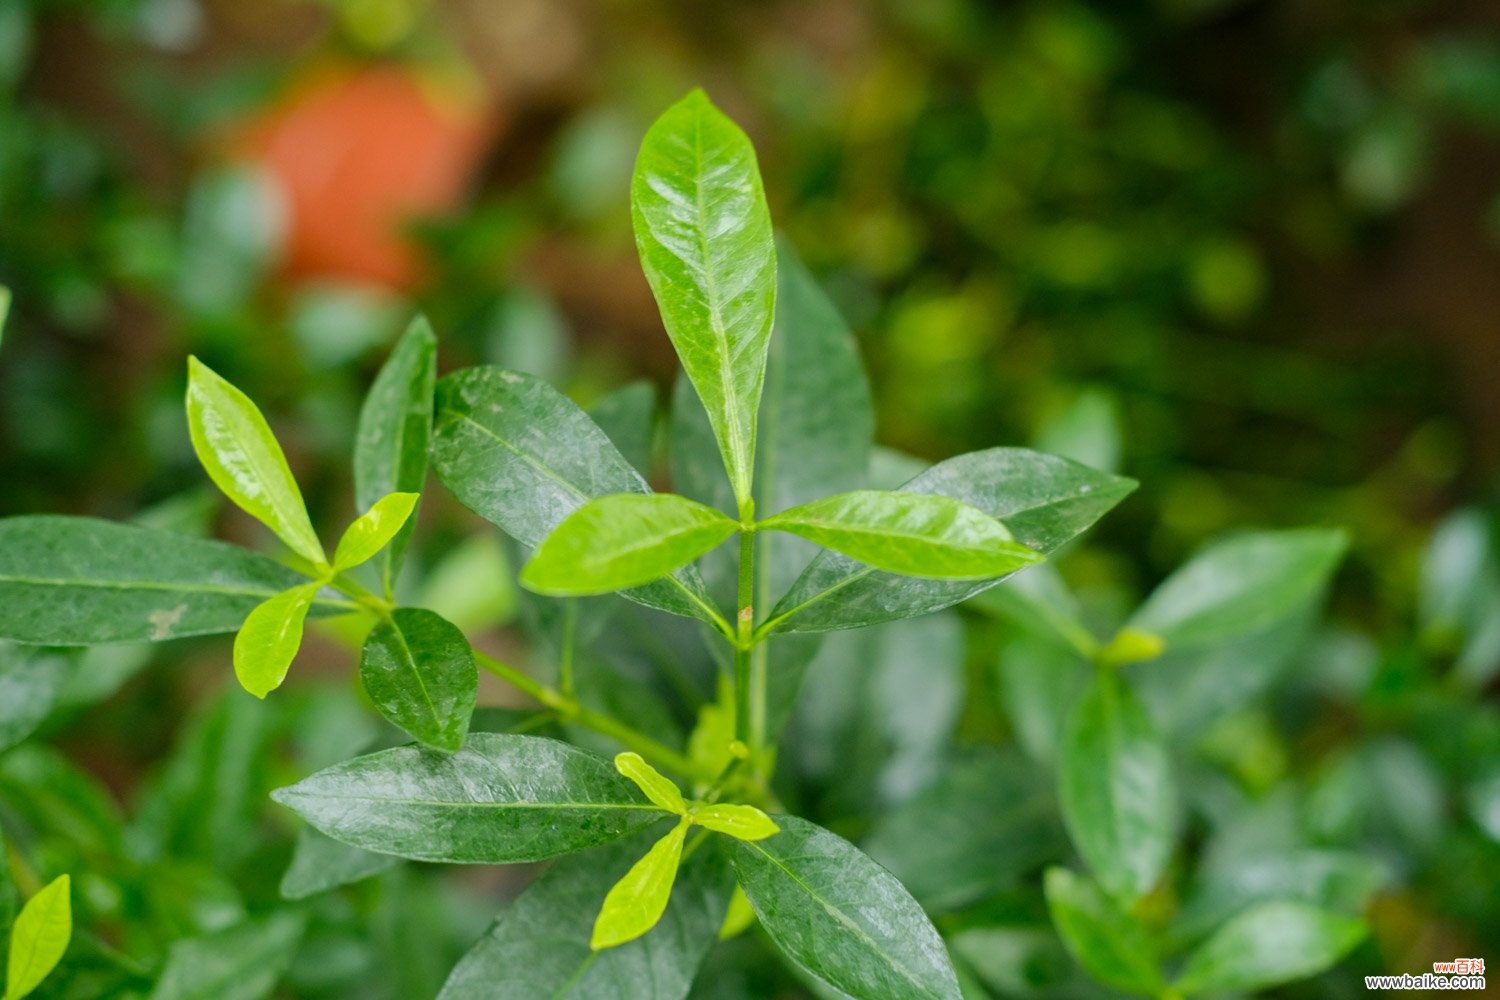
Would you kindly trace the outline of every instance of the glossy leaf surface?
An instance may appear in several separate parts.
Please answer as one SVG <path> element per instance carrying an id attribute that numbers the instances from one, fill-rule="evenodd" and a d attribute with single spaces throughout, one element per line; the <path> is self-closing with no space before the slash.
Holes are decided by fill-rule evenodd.
<path id="1" fill-rule="evenodd" d="M 195 358 L 190 358 L 187 400 L 188 423 L 194 449 L 211 479 L 230 500 L 267 526 L 298 555 L 317 565 L 325 561 L 323 549 L 312 527 L 299 488 L 278 442 L 258 408 L 245 394 Z"/>
<path id="2" fill-rule="evenodd" d="M 503 863 L 540 860 L 617 838 L 665 816 L 601 758 L 558 741 L 534 736 L 474 733 L 457 753 L 448 755 L 410 746 L 385 750 L 330 767 L 272 795 L 330 837 L 364 849 L 420 860 L 459 863 Z"/>
<path id="3" fill-rule="evenodd" d="M 818 979 L 855 997 L 886 1000 L 959 1000 L 959 987 L 942 940 L 920 907 L 895 878 L 847 841 L 803 819 L 778 816 L 781 833 L 762 841 L 734 841 L 733 861 L 747 896 L 765 930 L 790 959 Z"/>
<path id="4" fill-rule="evenodd" d="M 639 787 L 647 799 L 665 811 L 676 814 L 684 814 L 688 809 L 677 785 L 657 771 L 638 754 L 626 751 L 615 756 L 615 768 Z"/>
<path id="5" fill-rule="evenodd" d="M 341 538 L 336 548 L 333 565 L 336 570 L 342 571 L 364 563 L 381 551 L 407 523 L 418 501 L 417 493 L 391 493 L 380 499 L 352 523 Z"/>
<path id="6" fill-rule="evenodd" d="M 308 582 L 269 599 L 254 609 L 246 619 L 235 639 L 233 651 L 233 662 L 235 673 L 242 687 L 259 698 L 263 698 L 282 683 L 301 645 L 305 620 L 314 598 L 321 585 Z"/>
<path id="7" fill-rule="evenodd" d="M 523 585 L 539 593 L 562 596 L 580 596 L 611 592 L 645 584 L 667 575 L 729 538 L 737 529 L 737 523 L 712 508 L 673 494 L 625 494 L 608 495 L 589 501 L 572 513 L 538 546 L 520 576 Z"/>
<path id="8" fill-rule="evenodd" d="M 71 883 L 68 875 L 62 875 L 40 890 L 25 903 L 10 930 L 10 942 L 4 1000 L 19 1000 L 34 991 L 57 965 L 67 949 L 72 933 Z"/>
<path id="9" fill-rule="evenodd" d="M 966 504 L 938 495 L 867 490 L 833 495 L 760 520 L 758 529 L 789 532 L 879 569 L 901 574 L 940 579 L 981 579 L 1007 574 L 1039 560 L 1040 556 L 1014 541 L 1003 523 Z"/>
<path id="10" fill-rule="evenodd" d="M 680 864 L 684 839 L 690 827 L 686 820 L 679 822 L 647 851 L 608 892 L 596 919 L 590 940 L 590 948 L 597 951 L 618 946 L 646 934 L 655 926 L 665 912 Z"/>
<path id="11" fill-rule="evenodd" d="M 478 674 L 472 651 L 463 633 L 436 613 L 424 609 L 398 608 L 369 633 L 361 653 L 360 674 L 363 686 L 381 715 L 425 744 L 441 750 L 456 751 L 462 746 L 477 699 Z"/>
<path id="12" fill-rule="evenodd" d="M 1232 919 L 1190 955 L 1174 987 L 1187 994 L 1257 991 L 1316 974 L 1332 966 L 1364 938 L 1366 931 L 1362 921 L 1329 912 L 1302 902 L 1279 901 L 1260 904 Z"/>
<path id="13" fill-rule="evenodd" d="M 645 134 L 631 185 L 632 214 L 640 258 L 674 347 L 708 414 L 736 499 L 751 497 L 757 419 L 776 295 L 776 255 L 768 209 L 753 148 L 744 133 L 715 107 L 702 91 L 695 91 L 667 110 Z"/>
<path id="14" fill-rule="evenodd" d="M 0 520 L 0 636 L 30 643 L 77 645 L 117 642 L 159 641 L 176 637 L 236 631 L 256 605 L 289 588 L 307 582 L 307 578 L 267 558 L 234 545 L 88 518 L 47 515 L 31 515 Z M 324 612 L 349 605 L 329 598 L 316 602 Z"/>
<path id="15" fill-rule="evenodd" d="M 1117 907 L 1088 878 L 1059 867 L 1047 870 L 1044 884 L 1047 903 L 1056 927 L 1070 953 L 1100 982 L 1128 992 L 1152 996 L 1159 995 L 1162 983 L 1148 932 L 1140 922 Z"/>
<path id="16" fill-rule="evenodd" d="M 1024 449 L 998 448 L 963 455 L 935 465 L 903 486 L 905 492 L 942 495 L 961 501 L 1004 523 L 1016 540 L 1045 557 L 1081 533 L 1134 489 L 1134 481 Z M 837 553 L 822 553 L 812 562 L 775 606 L 763 628 L 772 634 L 853 628 L 934 611 L 962 601 L 998 583 L 1004 576 L 977 581 L 924 580 L 880 571 Z"/>

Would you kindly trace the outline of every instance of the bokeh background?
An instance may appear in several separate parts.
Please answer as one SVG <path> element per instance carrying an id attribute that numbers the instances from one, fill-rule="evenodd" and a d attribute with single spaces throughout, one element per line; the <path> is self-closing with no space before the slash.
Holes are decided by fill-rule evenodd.
<path id="1" fill-rule="evenodd" d="M 1394 972 L 1476 949 L 1500 927 L 1500 723 L 1494 698 L 1500 661 L 1500 574 L 1492 509 L 1500 466 L 1500 6 L 1480 0 L 1151 0 L 1139 3 L 829 0 L 703 3 L 680 0 L 10 0 L 0 5 L 0 280 L 16 295 L 0 357 L 0 514 L 57 511 L 135 519 L 255 541 L 260 536 L 213 500 L 189 447 L 181 405 L 186 355 L 195 352 L 261 402 L 286 445 L 320 524 L 344 523 L 351 507 L 346 460 L 359 400 L 373 370 L 415 309 L 428 313 L 440 335 L 443 370 L 488 361 L 541 373 L 586 402 L 636 377 L 667 391 L 676 366 L 636 259 L 628 214 L 628 176 L 641 133 L 666 104 L 698 84 L 747 129 L 758 149 L 775 219 L 852 322 L 875 384 L 880 442 L 930 460 L 993 444 L 1030 444 L 1125 472 L 1143 483 L 1069 566 L 1072 580 L 1137 596 L 1210 537 L 1239 526 L 1346 525 L 1354 545 L 1332 597 L 1344 707 L 1317 731 L 1324 744 L 1392 737 L 1400 764 L 1358 777 L 1390 796 L 1382 830 L 1437 887 L 1388 897 L 1377 930 L 1395 949 Z M 223 649 L 153 651 L 178 669 L 142 671 L 147 653 L 100 671 L 121 693 L 64 731 L 62 745 L 123 800 L 181 736 L 176 724 L 224 674 Z M 450 590 L 465 591 L 475 522 L 448 500 L 423 515 Z M 1243 781 L 1272 784 L 1306 746 L 1260 729 L 1228 738 Z M 1433 803 L 1431 823 L 1403 829 L 1401 802 Z M 497 591 L 489 619 L 510 613 Z"/>

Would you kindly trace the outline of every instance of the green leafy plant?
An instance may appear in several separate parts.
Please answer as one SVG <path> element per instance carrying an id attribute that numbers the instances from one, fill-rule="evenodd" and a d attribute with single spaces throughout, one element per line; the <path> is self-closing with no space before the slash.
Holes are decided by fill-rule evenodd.
<path id="1" fill-rule="evenodd" d="M 361 410 L 353 460 L 357 516 L 328 557 L 280 444 L 254 402 L 196 358 L 188 363 L 187 417 L 194 450 L 217 487 L 286 546 L 280 557 L 157 529 L 45 514 L 0 520 L 0 636 L 35 646 L 84 646 L 235 632 L 233 667 L 241 687 L 262 700 L 284 683 L 311 619 L 359 649 L 359 679 L 375 712 L 415 742 L 368 751 L 367 738 L 271 794 L 306 823 L 280 890 L 295 901 L 393 870 L 394 859 L 450 864 L 512 864 L 565 856 L 522 893 L 447 975 L 440 996 L 686 997 L 710 947 L 756 923 L 800 978 L 832 996 L 958 999 L 982 924 L 940 926 L 931 920 L 1059 853 L 1015 846 L 1056 832 L 1016 807 L 1047 784 L 987 757 L 946 766 L 940 739 L 955 710 L 950 672 L 961 660 L 945 610 L 964 601 L 1021 626 L 1033 652 L 1002 678 L 1022 742 L 1055 771 L 1061 821 L 1088 875 L 1056 864 L 1045 872 L 1045 900 L 1064 945 L 1099 983 L 1148 996 L 1185 997 L 1257 988 L 1320 972 L 1360 941 L 1364 925 L 1333 901 L 1298 888 L 1209 908 L 1186 928 L 1163 917 L 1159 897 L 1179 848 L 1180 818 L 1170 728 L 1221 717 L 1266 678 L 1249 678 L 1221 702 L 1216 658 L 1255 649 L 1266 662 L 1297 641 L 1345 547 L 1337 531 L 1269 532 L 1228 540 L 1189 563 L 1101 642 L 1048 561 L 1132 491 L 1131 479 L 1023 448 L 991 448 L 908 471 L 909 459 L 873 450 L 869 395 L 848 330 L 788 247 L 775 242 L 754 153 L 746 136 L 697 91 L 669 109 L 646 135 L 630 190 L 639 255 L 682 367 L 670 427 L 673 493 L 653 492 L 647 477 L 653 399 L 624 393 L 589 414 L 536 376 L 491 366 L 436 376 L 436 337 L 421 319 L 398 341 Z M 480 650 L 402 574 L 430 464 L 447 491 L 530 553 L 519 575 L 536 635 L 556 646 L 554 681 Z M 265 996 L 305 937 L 309 913 L 292 905 L 172 944 L 152 997 L 204 995 L 204 983 L 236 983 L 237 996 Z M 840 726 L 833 714 L 858 698 L 847 718 L 901 748 L 873 778 L 857 745 L 825 755 L 842 793 L 900 800 L 859 846 L 791 809 L 781 756 Z M 694 725 L 686 734 L 654 719 L 624 670 L 580 671 L 580 647 L 633 606 L 649 609 L 646 630 L 690 651 L 658 657 Z M 247 709 L 227 700 L 194 731 L 180 770 L 168 772 L 154 808 L 166 816 L 209 761 L 237 760 L 222 747 L 261 740 Z M 529 711 L 477 708 L 483 671 L 536 703 Z M 58 697 L 29 666 L 22 673 L 38 704 L 8 735 L 19 744 Z M 887 673 L 893 690 L 930 714 L 901 731 L 877 701 Z M 243 802 L 228 802 L 204 854 L 233 856 Z M 143 822 L 136 858 L 199 828 Z M 815 657 L 825 685 L 798 697 Z M 843 656 L 848 689 L 831 689 Z M 33 773 L 58 765 L 21 756 Z M 869 629 L 842 643 L 826 634 Z"/>

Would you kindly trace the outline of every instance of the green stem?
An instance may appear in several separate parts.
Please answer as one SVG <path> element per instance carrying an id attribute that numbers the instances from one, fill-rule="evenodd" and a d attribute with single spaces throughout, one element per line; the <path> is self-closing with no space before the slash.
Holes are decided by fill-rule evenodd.
<path id="1" fill-rule="evenodd" d="M 740 543 L 738 574 L 737 626 L 735 650 L 736 737 L 750 749 L 753 761 L 756 750 L 753 668 L 753 646 L 751 641 L 754 619 L 754 529 L 742 525 L 739 535 Z"/>
<path id="2" fill-rule="evenodd" d="M 395 607 L 394 603 L 377 595 L 357 582 L 343 575 L 335 575 L 327 581 L 330 586 L 354 600 L 357 605 L 369 611 L 382 620 L 388 620 Z"/>
<path id="3" fill-rule="evenodd" d="M 578 598 L 566 598 L 559 668 L 559 689 L 564 696 L 571 698 L 575 690 L 574 673 L 575 642 L 578 608 Z"/>

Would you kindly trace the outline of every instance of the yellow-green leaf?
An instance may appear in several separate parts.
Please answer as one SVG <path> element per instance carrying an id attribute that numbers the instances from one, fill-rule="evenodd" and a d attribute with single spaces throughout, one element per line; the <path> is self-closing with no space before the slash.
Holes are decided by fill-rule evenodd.
<path id="1" fill-rule="evenodd" d="M 302 496 L 281 449 L 261 412 L 243 392 L 191 356 L 186 404 L 190 434 L 194 449 L 211 479 L 229 499 L 273 530 L 295 553 L 319 566 L 327 562 L 324 552 L 310 522 Z"/>
<path id="2" fill-rule="evenodd" d="M 343 571 L 365 562 L 377 554 L 399 532 L 411 515 L 419 496 L 415 493 L 394 492 L 384 496 L 351 524 L 337 544 L 333 565 L 335 570 Z"/>
<path id="3" fill-rule="evenodd" d="M 19 914 L 11 930 L 10 949 L 4 1000 L 19 1000 L 32 992 L 58 964 L 67 948 L 72 930 L 69 875 L 62 875 L 33 896 Z"/>
<path id="4" fill-rule="evenodd" d="M 768 815 L 756 807 L 740 804 L 714 804 L 698 807 L 692 818 L 695 823 L 708 829 L 723 833 L 740 840 L 749 841 L 761 840 L 779 832 L 780 828 Z"/>
<path id="5" fill-rule="evenodd" d="M 3 340 L 4 328 L 7 320 L 12 298 L 12 293 L 6 286 L 0 286 L 0 340 Z"/>
<path id="6" fill-rule="evenodd" d="M 305 618 L 321 584 L 314 582 L 284 591 L 259 605 L 249 614 L 236 637 L 233 650 L 233 662 L 236 675 L 243 688 L 259 698 L 263 698 L 282 683 L 300 646 Z"/>
<path id="7" fill-rule="evenodd" d="M 687 807 L 678 787 L 655 769 L 638 754 L 633 752 L 624 752 L 615 756 L 615 764 L 618 771 L 637 785 L 650 801 L 665 810 L 680 815 L 686 813 Z"/>
<path id="8" fill-rule="evenodd" d="M 592 933 L 590 948 L 596 951 L 620 945 L 644 935 L 658 922 L 666 908 L 681 859 L 683 844 L 689 824 L 685 818 L 650 849 L 607 894 Z"/>

